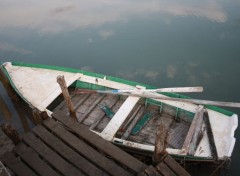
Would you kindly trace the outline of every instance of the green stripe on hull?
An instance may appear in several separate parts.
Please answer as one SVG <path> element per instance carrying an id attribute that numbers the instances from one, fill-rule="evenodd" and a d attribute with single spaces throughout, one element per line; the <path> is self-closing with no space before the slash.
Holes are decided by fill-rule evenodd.
<path id="1" fill-rule="evenodd" d="M 107 80 L 116 81 L 114 82 L 122 83 L 133 86 L 140 85 L 145 87 L 148 89 L 156 89 L 157 87 L 147 85 L 140 83 L 135 82 L 115 77 L 102 75 L 103 74 L 99 74 L 87 71 L 74 69 L 61 67 L 55 66 L 46 65 L 38 64 L 31 64 L 19 62 L 12 62 L 12 65 L 15 66 L 19 66 L 30 67 L 46 69 L 62 71 L 74 73 L 81 73 L 89 76 L 93 76 L 98 78 L 102 78 L 106 77 Z M 217 112 L 219 112 L 228 116 L 232 116 L 234 113 L 230 111 L 214 106 L 207 105 L 206 107 Z M 172 93 L 166 93 L 162 92 L 161 94 L 171 97 L 178 98 L 191 98 L 183 95 Z M 88 88 L 85 84 L 84 86 L 86 86 L 86 88 L 95 89 L 104 89 L 104 87 L 100 86 L 101 87 L 93 86 L 93 83 L 92 85 L 88 85 Z M 82 87 L 84 85 L 80 83 L 78 81 L 76 84 L 76 87 Z M 11 83 L 13 83 L 12 82 L 6 70 L 5 71 L 5 72 L 9 79 Z M 16 91 L 14 84 L 12 84 L 15 89 Z"/>

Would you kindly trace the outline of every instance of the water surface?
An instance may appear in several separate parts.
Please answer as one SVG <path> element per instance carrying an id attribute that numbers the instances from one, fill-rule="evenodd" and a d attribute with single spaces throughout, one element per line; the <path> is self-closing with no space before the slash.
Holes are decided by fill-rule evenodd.
<path id="1" fill-rule="evenodd" d="M 26 0 L 22 1 L 13 1 L 1 0 L 0 5 L 0 61 L 14 61 L 53 65 L 82 69 L 119 77 L 160 87 L 189 86 L 204 86 L 206 92 L 199 94 L 194 94 L 193 97 L 204 99 L 240 102 L 240 84 L 238 80 L 240 73 L 240 1 L 236 0 L 225 1 L 221 0 L 205 0 L 201 1 L 185 0 L 180 2 L 175 0 L 171 1 L 163 0 L 124 0 L 120 1 L 104 0 L 93 0 L 85 1 L 81 0 L 35 1 Z M 237 141 L 233 154 L 230 175 L 238 175 L 239 171 L 238 164 L 240 160 L 240 132 L 239 127 L 235 134 Z M 14 115 L 14 106 L 9 100 L 4 90 L 0 86 L 1 94 Z M 230 109 L 239 115 L 240 109 Z"/>

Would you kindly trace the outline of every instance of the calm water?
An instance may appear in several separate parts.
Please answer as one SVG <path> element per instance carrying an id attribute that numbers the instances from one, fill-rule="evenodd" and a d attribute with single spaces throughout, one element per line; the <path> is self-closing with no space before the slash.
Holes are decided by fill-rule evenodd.
<path id="1" fill-rule="evenodd" d="M 238 79 L 240 72 L 240 0 L 206 0 L 200 1 L 186 0 L 182 1 L 152 0 L 123 0 L 119 1 L 107 0 L 97 0 L 79 1 L 71 0 L 33 1 L 27 0 L 21 1 L 14 1 L 0 0 L 0 61 L 19 61 L 33 63 L 37 63 L 84 69 L 96 72 L 119 77 L 160 87 L 189 86 L 204 86 L 205 93 L 191 95 L 196 98 L 240 102 L 240 83 Z M 239 127 L 235 134 L 237 141 L 233 154 L 230 175 L 239 175 L 240 149 L 240 132 Z M 0 85 L 1 95 L 10 109 L 16 114 L 13 105 Z M 240 114 L 240 109 L 232 109 L 235 113 Z M 13 122 L 17 126 L 20 122 L 14 118 Z"/>

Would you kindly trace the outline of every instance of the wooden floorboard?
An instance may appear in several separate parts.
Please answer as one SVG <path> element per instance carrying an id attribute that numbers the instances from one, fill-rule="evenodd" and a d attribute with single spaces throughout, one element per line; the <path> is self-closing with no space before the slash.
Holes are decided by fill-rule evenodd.
<path id="1" fill-rule="evenodd" d="M 170 156 L 168 154 L 164 159 L 164 163 L 176 173 L 177 175 L 182 176 L 190 176 L 190 174 L 182 167 Z"/>
<path id="2" fill-rule="evenodd" d="M 176 174 L 168 167 L 162 162 L 156 166 L 157 169 L 162 175 L 167 176 L 176 176 Z"/>
<path id="3" fill-rule="evenodd" d="M 37 176 L 37 174 L 24 163 L 18 158 L 11 153 L 9 152 L 6 153 L 0 157 L 0 159 L 4 165 L 5 165 L 13 171 L 16 175 L 21 176 Z"/>
<path id="4" fill-rule="evenodd" d="M 51 149 L 39 139 L 32 133 L 29 132 L 23 136 L 23 141 L 33 148 L 37 153 L 47 161 L 57 170 L 61 173 L 66 176 L 77 175 L 82 176 L 80 175 L 84 175 L 82 172 L 66 161 L 61 157 L 54 151 Z"/>
<path id="5" fill-rule="evenodd" d="M 109 159 L 100 154 L 100 153 L 84 142 L 77 137 L 73 135 L 62 126 L 52 119 L 48 119 L 44 121 L 44 125 L 48 128 L 57 136 L 83 156 L 89 160 L 90 160 L 96 164 L 108 173 L 112 175 L 132 175 L 132 174 L 128 172 Z M 75 126 L 77 127 L 81 124 L 75 122 Z M 91 132 L 88 129 L 87 132 Z M 70 121 L 72 121 L 71 118 Z"/>
<path id="6" fill-rule="evenodd" d="M 55 171 L 45 162 L 41 159 L 39 157 L 37 153 L 31 148 L 26 146 L 25 144 L 21 143 L 14 148 L 14 150 L 21 158 L 23 160 L 31 166 L 29 167 L 32 167 L 34 171 L 36 171 L 39 175 L 44 176 L 59 176 L 59 174 Z"/>
<path id="7" fill-rule="evenodd" d="M 63 117 L 56 113 L 57 114 L 53 114 L 53 117 L 61 122 L 67 127 L 69 128 L 76 133 L 76 135 L 83 139 L 87 141 L 92 145 L 100 150 L 110 156 L 118 162 L 130 169 L 136 173 L 139 173 L 147 167 L 147 166 L 135 158 L 124 152 L 122 150 L 108 142 L 104 140 L 100 137 L 99 136 L 94 134 L 85 127 L 85 126 L 78 124 L 71 119 L 64 117 Z"/>
<path id="8" fill-rule="evenodd" d="M 60 155 L 67 160 L 72 164 L 77 167 L 83 172 L 88 175 L 92 176 L 99 175 L 103 175 L 104 173 L 103 171 L 98 168 L 79 154 L 69 147 L 59 139 L 42 126 L 40 125 L 39 125 L 33 129 L 33 132 L 42 140 L 49 146 L 54 150 Z"/>

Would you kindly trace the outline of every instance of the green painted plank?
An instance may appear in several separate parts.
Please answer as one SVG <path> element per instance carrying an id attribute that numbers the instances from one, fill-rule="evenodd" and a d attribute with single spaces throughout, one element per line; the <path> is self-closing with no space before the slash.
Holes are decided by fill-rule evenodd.
<path id="1" fill-rule="evenodd" d="M 136 125 L 131 132 L 132 135 L 136 135 L 147 123 L 150 119 L 151 119 L 152 115 L 153 114 L 148 113 L 144 114 L 144 115 L 139 121 Z"/>

